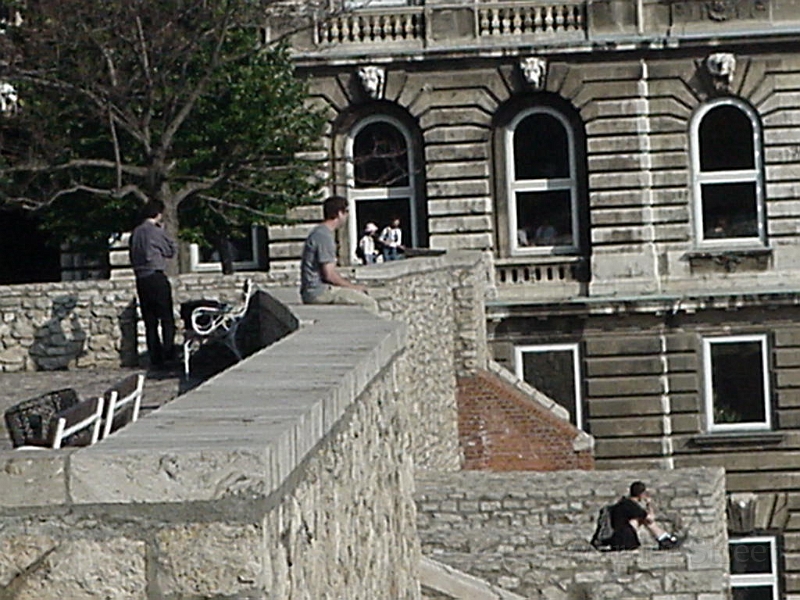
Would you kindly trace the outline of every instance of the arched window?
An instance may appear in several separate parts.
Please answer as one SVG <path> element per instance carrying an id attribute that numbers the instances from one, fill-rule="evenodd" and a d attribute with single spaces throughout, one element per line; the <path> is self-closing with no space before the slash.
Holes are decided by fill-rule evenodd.
<path id="1" fill-rule="evenodd" d="M 766 218 L 764 202 L 763 163 L 760 123 L 756 112 L 745 103 L 733 98 L 723 98 L 708 103 L 701 107 L 692 119 L 690 131 L 695 235 L 699 245 L 766 244 Z"/>
<path id="2" fill-rule="evenodd" d="M 392 117 L 383 115 L 369 117 L 360 121 L 352 131 L 347 143 L 348 183 L 348 199 L 350 203 L 349 237 L 350 247 L 354 252 L 357 245 L 357 239 L 368 223 L 373 221 L 381 230 L 396 218 L 400 220 L 403 244 L 411 247 L 419 245 L 417 215 L 415 196 L 415 168 L 410 134 L 400 121 Z"/>
<path id="3" fill-rule="evenodd" d="M 512 254 L 528 254 L 579 251 L 578 182 L 575 153 L 575 136 L 569 121 L 559 112 L 547 106 L 530 108 L 516 116 L 506 128 L 505 145 L 507 176 L 508 188 L 510 249 Z"/>

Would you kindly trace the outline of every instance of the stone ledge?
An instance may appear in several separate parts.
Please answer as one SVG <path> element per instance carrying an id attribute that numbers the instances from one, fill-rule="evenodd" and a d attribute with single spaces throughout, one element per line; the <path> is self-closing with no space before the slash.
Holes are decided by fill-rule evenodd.
<path id="1" fill-rule="evenodd" d="M 291 306 L 290 311 L 305 326 L 97 445 L 73 451 L 0 452 L 5 468 L 0 474 L 0 508 L 30 506 L 34 497 L 43 505 L 109 503 L 166 503 L 215 500 L 233 497 L 265 497 L 277 489 L 308 454 L 322 440 L 350 406 L 405 346 L 405 326 L 378 318 L 355 306 Z"/>

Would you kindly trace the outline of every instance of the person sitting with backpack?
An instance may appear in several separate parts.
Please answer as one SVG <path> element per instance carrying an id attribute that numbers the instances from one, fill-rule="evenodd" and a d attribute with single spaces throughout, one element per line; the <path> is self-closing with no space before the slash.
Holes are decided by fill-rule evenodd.
<path id="1" fill-rule="evenodd" d="M 603 509 L 598 520 L 598 526 L 592 541 L 592 545 L 599 549 L 605 546 L 614 551 L 633 550 L 641 546 L 637 531 L 640 526 L 645 526 L 658 543 L 658 550 L 665 550 L 676 548 L 682 543 L 676 536 L 668 533 L 656 523 L 650 497 L 643 482 L 635 481 L 630 485 L 629 496 L 621 498 L 618 502 Z M 607 532 L 609 523 L 601 523 L 602 518 L 610 522 L 611 534 L 609 538 L 603 529 Z"/>

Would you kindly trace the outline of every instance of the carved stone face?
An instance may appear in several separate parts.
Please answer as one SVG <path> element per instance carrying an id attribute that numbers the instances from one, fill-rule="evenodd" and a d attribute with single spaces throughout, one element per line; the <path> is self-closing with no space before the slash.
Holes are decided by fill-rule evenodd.
<path id="1" fill-rule="evenodd" d="M 717 84 L 728 86 L 732 83 L 736 66 L 736 60 L 735 55 L 728 53 L 713 53 L 706 58 L 706 68 L 709 74 L 715 82 Z"/>
<path id="2" fill-rule="evenodd" d="M 358 69 L 358 74 L 362 87 L 369 96 L 374 99 L 379 99 L 382 97 L 385 72 L 381 67 L 373 66 L 363 66 Z"/>
<path id="3" fill-rule="evenodd" d="M 520 61 L 519 66 L 525 80 L 535 89 L 542 89 L 545 83 L 546 65 L 546 60 L 536 57 L 528 57 Z"/>
<path id="4" fill-rule="evenodd" d="M 0 82 L 0 113 L 9 114 L 17 112 L 19 105 L 19 99 L 17 91 L 11 83 L 4 82 Z"/>

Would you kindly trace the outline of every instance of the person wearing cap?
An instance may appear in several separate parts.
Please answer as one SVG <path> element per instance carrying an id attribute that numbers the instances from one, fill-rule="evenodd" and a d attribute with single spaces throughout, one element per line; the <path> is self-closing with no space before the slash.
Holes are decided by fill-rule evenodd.
<path id="1" fill-rule="evenodd" d="M 666 550 L 675 548 L 680 545 L 680 540 L 675 536 L 668 533 L 656 523 L 651 500 L 644 483 L 640 481 L 635 481 L 630 485 L 629 496 L 621 498 L 613 507 L 611 513 L 611 521 L 614 533 L 609 542 L 611 550 L 634 550 L 641 546 L 637 532 L 638 527 L 644 525 L 657 541 L 659 550 Z"/>
<path id="2" fill-rule="evenodd" d="M 378 230 L 378 226 L 374 223 L 370 222 L 365 225 L 364 234 L 360 239 L 358 243 L 358 255 L 362 262 L 366 265 L 374 264 L 378 255 L 375 243 L 375 235 Z"/>

